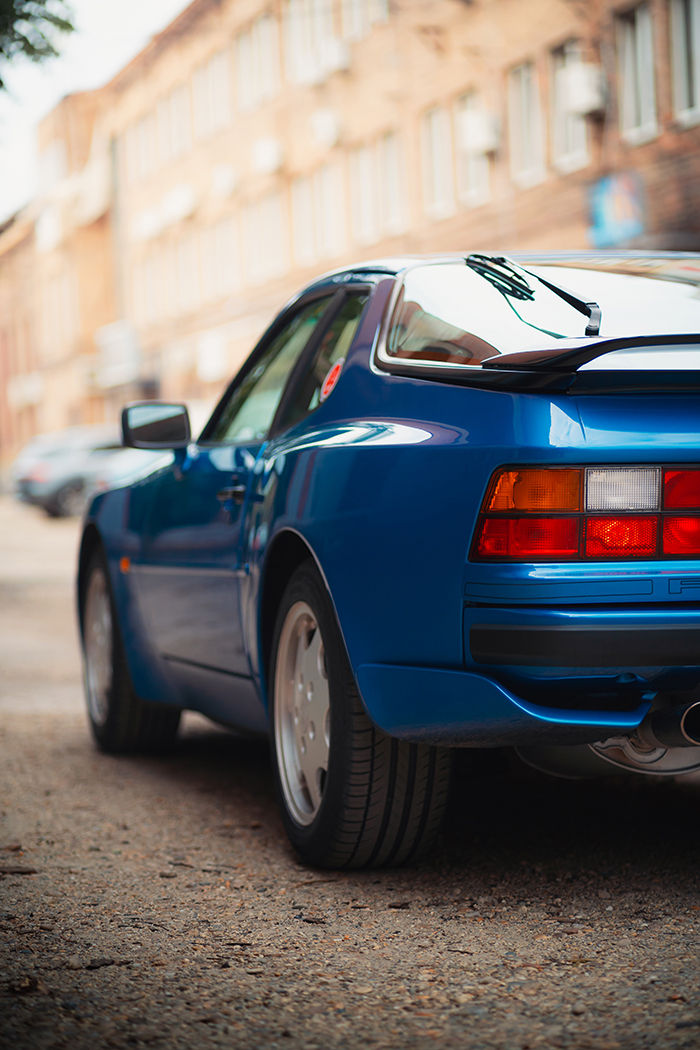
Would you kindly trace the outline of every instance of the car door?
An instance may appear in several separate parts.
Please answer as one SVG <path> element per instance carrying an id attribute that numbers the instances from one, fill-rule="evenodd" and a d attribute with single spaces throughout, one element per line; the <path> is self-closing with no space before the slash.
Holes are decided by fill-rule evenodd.
<path id="1" fill-rule="evenodd" d="M 175 678 L 192 682 L 191 668 L 249 678 L 251 673 L 241 631 L 240 580 L 245 573 L 244 552 L 246 510 L 254 498 L 255 466 L 281 398 L 305 351 L 312 351 L 326 328 L 325 319 L 337 294 L 332 289 L 308 299 L 283 316 L 270 331 L 223 398 L 198 442 L 190 446 L 184 459 L 160 476 L 145 530 L 141 559 L 137 568 L 139 601 L 157 650 L 168 661 Z"/>

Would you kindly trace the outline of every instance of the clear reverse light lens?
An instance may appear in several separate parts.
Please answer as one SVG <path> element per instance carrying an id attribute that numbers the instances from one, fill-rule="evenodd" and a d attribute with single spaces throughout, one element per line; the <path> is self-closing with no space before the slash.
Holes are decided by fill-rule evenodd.
<path id="1" fill-rule="evenodd" d="M 655 510 L 659 508 L 660 490 L 660 468 L 587 468 L 586 473 L 586 511 L 604 511 L 611 510 L 622 511 Z"/>

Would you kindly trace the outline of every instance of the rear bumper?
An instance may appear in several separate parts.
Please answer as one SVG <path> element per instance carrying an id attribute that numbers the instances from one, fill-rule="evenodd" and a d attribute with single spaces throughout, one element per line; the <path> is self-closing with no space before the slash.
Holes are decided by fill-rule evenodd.
<path id="1" fill-rule="evenodd" d="M 532 703 L 488 676 L 468 671 L 390 665 L 364 664 L 357 671 L 358 686 L 368 714 L 375 724 L 390 735 L 404 739 L 438 744 L 487 747 L 539 743 L 572 743 L 593 741 L 631 732 L 640 724 L 650 708 L 650 698 L 640 698 L 631 710 L 615 711 L 559 708 Z"/>

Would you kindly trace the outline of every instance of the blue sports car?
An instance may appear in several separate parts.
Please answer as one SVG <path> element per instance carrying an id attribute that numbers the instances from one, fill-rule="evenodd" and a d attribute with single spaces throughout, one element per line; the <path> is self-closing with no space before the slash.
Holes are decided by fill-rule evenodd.
<path id="1" fill-rule="evenodd" d="M 436 837 L 448 795 L 451 748 L 512 747 L 539 769 L 566 775 L 622 771 L 674 775 L 700 768 L 700 256 L 568 254 L 524 257 L 481 254 L 392 259 L 351 267 L 319 278 L 282 309 L 232 382 L 196 441 L 184 406 L 152 401 L 123 410 L 124 444 L 164 453 L 145 457 L 143 471 L 93 499 L 85 519 L 77 584 L 88 712 L 95 740 L 106 751 L 144 750 L 172 742 L 183 707 L 241 731 L 269 734 L 282 817 L 291 842 L 305 862 L 330 868 L 398 864 L 427 852 Z"/>

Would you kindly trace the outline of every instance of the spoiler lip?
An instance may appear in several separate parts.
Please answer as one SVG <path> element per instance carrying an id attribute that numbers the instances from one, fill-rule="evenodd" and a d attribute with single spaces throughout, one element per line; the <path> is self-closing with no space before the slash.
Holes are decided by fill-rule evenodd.
<path id="1" fill-rule="evenodd" d="M 554 348 L 510 352 L 484 359 L 478 366 L 446 366 L 436 363 L 412 361 L 409 367 L 402 359 L 382 360 L 380 369 L 391 374 L 413 379 L 428 379 L 452 385 L 512 392 L 572 395 L 626 393 L 634 394 L 685 393 L 700 391 L 700 369 L 623 368 L 581 369 L 586 364 L 617 350 L 693 346 L 700 352 L 700 334 L 683 333 L 602 338 L 575 338 L 563 340 Z"/>
<path id="2" fill-rule="evenodd" d="M 511 371 L 543 371 L 549 373 L 575 374 L 581 366 L 616 350 L 631 349 L 649 349 L 655 347 L 696 345 L 700 351 L 700 333 L 694 334 L 683 333 L 602 338 L 564 339 L 555 347 L 511 352 L 488 358 L 481 362 L 481 369 L 495 369 Z"/>

